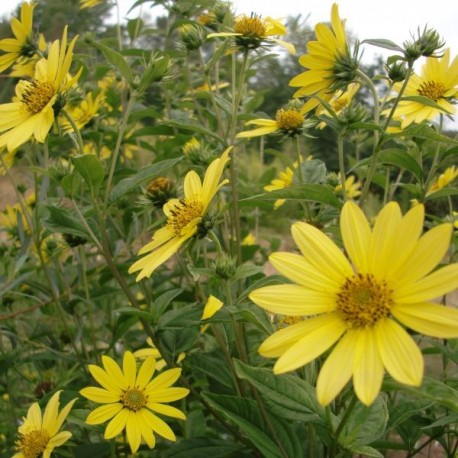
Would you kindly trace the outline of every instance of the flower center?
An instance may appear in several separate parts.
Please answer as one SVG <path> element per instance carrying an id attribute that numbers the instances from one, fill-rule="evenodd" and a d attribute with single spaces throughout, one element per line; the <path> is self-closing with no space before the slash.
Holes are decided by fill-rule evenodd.
<path id="1" fill-rule="evenodd" d="M 337 308 L 342 314 L 344 320 L 349 328 L 373 327 L 377 321 L 389 315 L 391 305 L 393 304 L 392 291 L 388 287 L 385 281 L 376 280 L 372 274 L 357 274 L 350 278 L 347 278 L 337 295 Z"/>
<path id="2" fill-rule="evenodd" d="M 280 129 L 284 131 L 289 134 L 293 134 L 298 132 L 303 125 L 304 121 L 304 117 L 298 110 L 294 109 L 279 109 L 276 114 L 276 121 Z"/>
<path id="3" fill-rule="evenodd" d="M 135 412 L 142 408 L 146 405 L 147 399 L 144 394 L 142 390 L 134 388 L 135 389 L 127 389 L 123 394 L 120 401 L 124 404 L 125 408 Z"/>
<path id="4" fill-rule="evenodd" d="M 48 434 L 46 431 L 38 430 L 34 430 L 22 435 L 17 443 L 17 447 L 19 451 L 23 453 L 24 458 L 38 458 L 42 454 L 46 447 L 50 439 Z"/>
<path id="5" fill-rule="evenodd" d="M 234 27 L 234 32 L 239 33 L 246 37 L 259 38 L 265 37 L 266 32 L 265 22 L 258 17 L 254 16 L 249 17 L 247 16 L 242 16 L 236 19 Z"/>
<path id="6" fill-rule="evenodd" d="M 424 96 L 436 102 L 442 97 L 445 91 L 445 87 L 442 83 L 433 81 L 429 81 L 425 82 L 422 82 L 419 87 L 417 91 L 420 95 Z"/>
<path id="7" fill-rule="evenodd" d="M 182 230 L 192 221 L 197 218 L 201 218 L 203 213 L 203 206 L 202 202 L 198 201 L 192 201 L 182 200 L 176 203 L 174 208 L 171 212 L 171 217 L 170 215 L 167 221 L 167 224 L 171 225 L 176 235 L 181 235 Z"/>
<path id="8" fill-rule="evenodd" d="M 49 102 L 53 98 L 55 94 L 55 90 L 54 86 L 51 82 L 47 81 L 34 81 L 29 83 L 28 87 L 22 95 L 21 98 L 21 102 L 26 105 L 26 110 L 34 114 L 39 113 Z"/>

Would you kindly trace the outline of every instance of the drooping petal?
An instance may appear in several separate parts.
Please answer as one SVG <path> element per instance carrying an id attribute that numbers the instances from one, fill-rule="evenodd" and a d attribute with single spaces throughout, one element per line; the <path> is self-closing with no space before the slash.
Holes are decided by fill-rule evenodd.
<path id="1" fill-rule="evenodd" d="M 335 314 L 327 314 L 323 320 L 320 327 L 311 331 L 304 337 L 294 344 L 287 350 L 280 357 L 274 367 L 274 373 L 278 374 L 296 369 L 308 363 L 319 356 L 333 345 L 342 335 L 346 330 L 346 324 Z"/>
<path id="2" fill-rule="evenodd" d="M 355 392 L 359 400 L 366 405 L 371 405 L 378 395 L 383 381 L 384 369 L 382 361 L 379 353 L 374 334 L 370 328 L 362 328 L 358 333 L 358 342 L 356 343 L 359 353 L 354 365 L 353 383 Z"/>
<path id="3" fill-rule="evenodd" d="M 320 404 L 327 405 L 336 397 L 351 378 L 353 371 L 354 360 L 359 351 L 358 344 L 358 334 L 349 330 L 342 338 L 325 361 L 317 379 L 317 397 Z"/>
<path id="4" fill-rule="evenodd" d="M 402 327 L 391 319 L 387 318 L 378 322 L 373 329 L 379 353 L 384 366 L 388 372 L 396 381 L 410 385 L 420 386 L 423 375 L 423 370 L 424 364 L 421 352 L 413 340 Z"/>
<path id="5" fill-rule="evenodd" d="M 331 311 L 335 309 L 335 296 L 331 294 L 310 290 L 300 285 L 288 284 L 268 286 L 256 290 L 249 294 L 249 298 L 257 305 L 273 313 L 294 316 L 300 316 L 313 315 Z"/>
<path id="6" fill-rule="evenodd" d="M 454 308 L 425 302 L 427 303 L 409 304 L 397 304 L 391 308 L 391 312 L 396 319 L 406 326 L 422 334 L 433 337 L 442 338 L 458 338 L 458 310 Z"/>

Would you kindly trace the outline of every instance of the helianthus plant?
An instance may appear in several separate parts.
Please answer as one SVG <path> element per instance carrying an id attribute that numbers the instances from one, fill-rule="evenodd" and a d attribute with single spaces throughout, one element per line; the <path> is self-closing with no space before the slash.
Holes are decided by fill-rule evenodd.
<path id="1" fill-rule="evenodd" d="M 15 91 L 0 102 L 0 255 L 0 327 L 0 455 L 28 457 L 55 454 L 82 456 L 210 456 L 325 457 L 401 455 L 418 456 L 422 451 L 454 457 L 458 449 L 455 424 L 458 401 L 456 380 L 457 326 L 456 136 L 447 120 L 454 110 L 454 50 L 446 48 L 437 31 L 425 27 L 401 46 L 388 40 L 360 37 L 344 23 L 352 14 L 335 3 L 330 9 L 330 22 L 311 27 L 297 19 L 275 20 L 261 13 L 233 12 L 228 2 L 161 1 L 163 20 L 140 17 L 141 9 L 131 5 L 139 17 L 106 29 L 86 29 L 87 10 L 76 9 L 70 25 L 48 31 L 35 26 L 47 23 L 49 2 L 22 4 L 12 25 L 16 49 L 30 37 L 62 37 L 46 46 L 41 38 L 31 59 L 17 53 L 3 76 L 21 75 Z M 363 46 L 389 47 L 393 55 L 373 69 L 358 60 Z M 301 58 L 273 47 L 278 38 L 294 45 Z M 442 84 L 446 89 L 437 100 L 435 91 Z M 104 8 L 93 8 L 90 15 L 103 14 Z M 307 7 L 298 5 L 297 13 L 308 14 Z M 59 399 L 72 400 L 60 410 Z M 14 31 L 19 20 L 25 33 Z"/>

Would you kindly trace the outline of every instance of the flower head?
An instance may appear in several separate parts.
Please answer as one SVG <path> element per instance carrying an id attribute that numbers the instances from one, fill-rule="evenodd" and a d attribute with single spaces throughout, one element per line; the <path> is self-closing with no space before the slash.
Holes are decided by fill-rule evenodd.
<path id="1" fill-rule="evenodd" d="M 401 129 L 404 129 L 413 123 L 420 123 L 426 120 L 432 120 L 442 114 L 454 114 L 456 110 L 450 100 L 455 97 L 458 92 L 458 55 L 450 64 L 450 49 L 446 49 L 442 58 L 432 57 L 427 58 L 420 75 L 413 74 L 410 78 L 403 94 L 404 97 L 416 97 L 421 96 L 427 99 L 424 104 L 421 100 L 401 100 L 393 116 L 395 120 L 401 121 Z M 396 83 L 393 89 L 399 91 L 402 83 Z M 427 100 L 435 103 L 438 107 L 432 106 Z"/>
<path id="2" fill-rule="evenodd" d="M 25 2 L 21 5 L 20 20 L 16 18 L 11 18 L 11 27 L 15 38 L 8 38 L 0 40 L 0 50 L 6 52 L 0 58 L 0 72 L 2 72 L 15 63 L 22 62 L 32 57 L 37 50 L 37 44 L 34 39 L 32 27 L 33 21 L 33 11 L 36 5 L 34 1 L 29 2 L 31 3 Z"/>
<path id="3" fill-rule="evenodd" d="M 293 45 L 282 40 L 273 37 L 276 36 L 281 36 L 286 34 L 286 27 L 278 20 L 268 17 L 264 19 L 254 13 L 249 16 L 244 15 L 236 16 L 233 27 L 233 31 L 209 34 L 206 38 L 219 37 L 234 37 L 237 46 L 246 49 L 256 49 L 267 44 L 278 44 L 282 46 L 292 54 L 295 54 L 295 49 Z"/>
<path id="4" fill-rule="evenodd" d="M 71 106 L 66 110 L 75 123 L 78 129 L 82 129 L 85 125 L 89 123 L 93 118 L 97 116 L 104 98 L 103 94 L 99 94 L 94 98 L 92 93 L 88 93 L 86 97 L 76 106 Z M 70 123 L 67 119 L 62 119 L 61 126 L 65 132 L 73 132 L 73 128 Z"/>
<path id="5" fill-rule="evenodd" d="M 353 199 L 357 197 L 361 194 L 360 187 L 361 189 L 361 183 L 357 181 L 355 183 L 355 178 L 352 174 L 345 179 L 345 194 L 346 198 Z M 342 184 L 340 183 L 334 187 L 334 192 L 338 194 L 342 194 Z M 340 172 L 338 178 L 340 181 Z"/>
<path id="6" fill-rule="evenodd" d="M 217 192 L 228 180 L 220 181 L 225 166 L 229 159 L 229 147 L 220 158 L 214 160 L 207 169 L 203 182 L 195 171 L 189 171 L 184 180 L 184 197 L 180 199 L 171 199 L 162 207 L 167 218 L 167 224 L 153 234 L 152 241 L 139 250 L 139 255 L 148 254 L 134 263 L 129 269 L 129 273 L 140 271 L 136 281 L 150 276 L 156 268 L 170 258 L 181 246 L 187 240 L 195 236 L 204 236 L 207 231 L 205 219 L 212 201 Z"/>
<path id="7" fill-rule="evenodd" d="M 335 91 L 344 89 L 355 79 L 358 63 L 356 55 L 351 55 L 348 47 L 344 23 L 339 16 L 337 4 L 333 4 L 331 14 L 331 28 L 322 22 L 315 26 L 316 41 L 310 41 L 307 45 L 308 54 L 301 56 L 298 62 L 308 70 L 293 78 L 290 82 L 290 86 L 301 88 L 295 92 L 295 97 L 305 96 L 309 97 L 316 96 L 328 101 L 332 98 Z M 307 113 L 319 105 L 320 101 L 316 98 L 310 98 L 302 109 L 302 113 Z"/>
<path id="8" fill-rule="evenodd" d="M 59 431 L 70 411 L 76 399 L 71 401 L 59 412 L 59 398 L 61 391 L 58 391 L 51 397 L 46 406 L 43 416 L 38 403 L 34 403 L 29 409 L 27 415 L 22 424 L 18 429 L 19 435 L 19 439 L 16 443 L 17 453 L 13 455 L 13 458 L 39 458 L 37 457 L 49 458 L 54 449 L 64 444 L 72 435 L 69 431 Z"/>
<path id="9" fill-rule="evenodd" d="M 440 224 L 421 237 L 424 219 L 424 206 L 416 205 L 403 217 L 397 203 L 391 202 L 381 210 L 372 229 L 362 211 L 354 202 L 349 201 L 343 207 L 340 224 L 344 246 L 348 257 L 322 232 L 310 224 L 299 222 L 292 225 L 292 235 L 302 254 L 275 253 L 270 256 L 270 263 L 293 283 L 260 288 L 251 293 L 250 297 L 256 304 L 272 313 L 302 317 L 301 321 L 275 333 L 264 341 L 259 350 L 263 356 L 279 358 L 274 367 L 275 374 L 297 369 L 332 349 L 320 372 L 317 382 L 318 401 L 326 406 L 334 399 L 352 377 L 356 396 L 366 405 L 370 405 L 379 394 L 385 369 L 397 382 L 417 386 L 421 384 L 423 373 L 423 357 L 413 338 L 402 325 L 428 336 L 443 338 L 458 337 L 458 310 L 431 302 L 458 287 L 458 264 L 452 264 L 432 272 L 448 250 L 452 224 Z"/>
<path id="10" fill-rule="evenodd" d="M 168 370 L 153 378 L 156 362 L 154 357 L 147 357 L 137 372 L 136 361 L 132 353 L 128 351 L 124 353 L 122 369 L 114 360 L 106 355 L 102 356 L 103 368 L 95 365 L 89 365 L 89 370 L 94 378 L 102 387 L 88 387 L 81 390 L 81 395 L 94 402 L 104 404 L 92 411 L 86 419 L 86 424 L 97 425 L 110 420 L 105 430 L 104 439 L 110 439 L 119 435 L 124 429 L 133 454 L 137 451 L 143 438 L 150 449 L 155 446 L 155 433 L 171 441 L 176 441 L 175 434 L 169 426 L 153 412 L 179 419 L 185 419 L 183 412 L 176 408 L 165 404 L 184 398 L 189 392 L 187 388 L 171 387 L 180 376 L 182 370 L 178 368 Z"/>
<path id="11" fill-rule="evenodd" d="M 36 65 L 35 76 L 32 81 L 20 80 L 16 87 L 16 100 L 10 103 L 0 105 L 0 132 L 4 132 L 0 136 L 0 147 L 6 146 L 10 152 L 32 138 L 43 143 L 54 121 L 60 110 L 64 105 L 66 92 L 78 80 L 79 74 L 69 79 L 68 74 L 72 60 L 74 46 L 76 41 L 76 36 L 71 42 L 67 50 L 67 28 L 65 28 L 61 43 L 57 40 L 51 45 L 47 59 L 43 58 Z"/>
<path id="12" fill-rule="evenodd" d="M 436 180 L 432 183 L 427 192 L 427 196 L 428 195 L 436 191 L 440 190 L 449 185 L 458 177 L 458 168 L 455 166 L 451 166 L 446 169 L 443 173 L 438 176 Z"/>

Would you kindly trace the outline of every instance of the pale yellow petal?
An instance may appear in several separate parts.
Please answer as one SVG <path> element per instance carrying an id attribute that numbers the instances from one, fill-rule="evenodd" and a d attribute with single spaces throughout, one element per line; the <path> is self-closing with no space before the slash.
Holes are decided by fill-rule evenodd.
<path id="1" fill-rule="evenodd" d="M 403 305 L 397 304 L 391 308 L 391 312 L 396 319 L 406 326 L 424 335 L 440 338 L 458 338 L 458 309 L 436 304 L 428 303 L 416 303 L 414 304 Z"/>
<path id="2" fill-rule="evenodd" d="M 268 135 L 277 131 L 278 127 L 276 123 L 275 122 L 275 126 L 267 127 L 261 127 L 254 129 L 246 131 L 241 132 L 236 135 L 236 138 L 250 138 L 259 136 Z"/>
<path id="3" fill-rule="evenodd" d="M 335 309 L 335 295 L 312 290 L 306 288 L 300 285 L 287 284 L 262 287 L 250 293 L 249 297 L 254 303 L 270 312 L 278 314 L 294 316 L 300 316 L 313 315 L 331 311 Z"/>
<path id="4" fill-rule="evenodd" d="M 195 171 L 189 171 L 185 177 L 184 184 L 184 194 L 187 199 L 195 198 L 200 196 L 202 189 L 202 183 L 200 178 Z"/>
<path id="5" fill-rule="evenodd" d="M 353 276 L 353 270 L 349 262 L 338 247 L 334 243 L 331 239 L 318 229 L 310 224 L 299 222 L 293 225 L 291 230 L 293 238 L 307 261 L 316 268 L 316 270 L 336 283 L 343 284 L 346 278 Z"/>
<path id="6" fill-rule="evenodd" d="M 424 364 L 421 352 L 411 337 L 399 324 L 388 318 L 378 322 L 373 329 L 375 334 L 376 342 L 383 364 L 387 371 L 396 381 L 409 385 L 420 386 L 423 375 L 423 370 Z"/>
<path id="7" fill-rule="evenodd" d="M 349 381 L 353 373 L 354 360 L 360 350 L 357 345 L 358 341 L 358 334 L 350 330 L 342 337 L 324 363 L 317 380 L 317 397 L 320 404 L 327 405 L 335 398 Z"/>
<path id="8" fill-rule="evenodd" d="M 229 154 L 233 147 L 228 147 L 223 153 L 221 157 L 214 160 L 209 166 L 205 174 L 202 187 L 202 192 L 201 197 L 204 204 L 205 211 L 210 202 L 221 185 L 220 181 L 224 171 L 225 166 L 229 160 Z"/>
<path id="9" fill-rule="evenodd" d="M 202 315 L 201 320 L 205 320 L 210 318 L 219 310 L 223 307 L 223 302 L 214 296 L 210 295 L 204 308 L 203 314 Z"/>
<path id="10" fill-rule="evenodd" d="M 308 363 L 319 356 L 332 346 L 345 332 L 347 328 L 344 322 L 335 314 L 328 314 L 323 320 L 320 327 L 312 330 L 304 337 L 294 344 L 287 350 L 280 357 L 274 367 L 274 373 L 278 374 L 294 370 Z"/>

